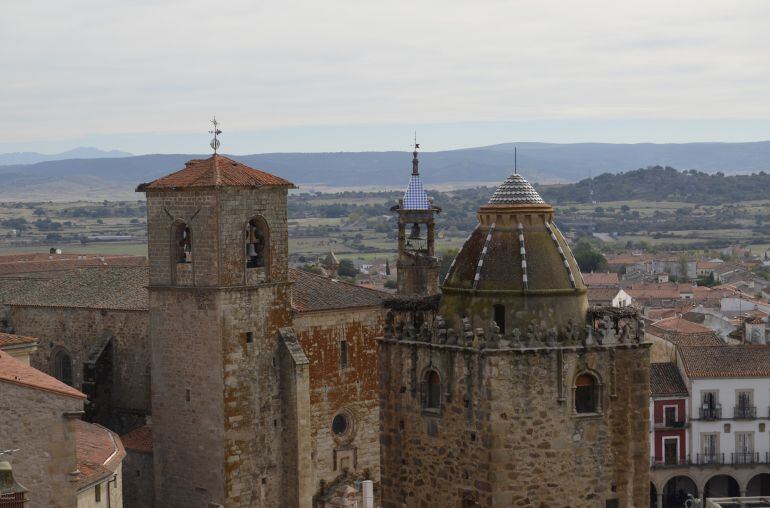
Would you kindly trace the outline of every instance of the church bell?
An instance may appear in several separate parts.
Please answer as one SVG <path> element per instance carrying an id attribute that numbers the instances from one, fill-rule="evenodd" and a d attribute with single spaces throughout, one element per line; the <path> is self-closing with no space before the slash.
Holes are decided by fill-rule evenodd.
<path id="1" fill-rule="evenodd" d="M 413 223 L 409 237 L 411 239 L 419 239 L 420 237 L 420 228 L 418 223 Z"/>

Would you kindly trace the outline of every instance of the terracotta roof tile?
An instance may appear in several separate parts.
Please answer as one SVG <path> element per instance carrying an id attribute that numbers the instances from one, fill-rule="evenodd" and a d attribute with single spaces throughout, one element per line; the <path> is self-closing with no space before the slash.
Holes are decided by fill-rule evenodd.
<path id="1" fill-rule="evenodd" d="M 713 332 L 713 330 L 705 326 L 687 320 L 679 316 L 672 317 L 663 319 L 654 323 L 654 326 L 669 331 L 683 333 L 702 333 Z"/>
<path id="2" fill-rule="evenodd" d="M 8 347 L 28 345 L 33 345 L 39 342 L 37 338 L 16 335 L 14 334 L 4 333 L 0 332 L 0 349 Z"/>
<path id="3" fill-rule="evenodd" d="M 601 273 L 603 272 L 582 273 L 583 280 L 587 286 L 617 285 L 619 284 L 619 278 L 617 273 L 613 272 Z"/>
<path id="4" fill-rule="evenodd" d="M 183 169 L 149 183 L 140 184 L 136 190 L 140 192 L 151 190 L 186 188 L 239 187 L 254 187 L 271 186 L 296 187 L 293 183 L 274 175 L 250 167 L 221 155 L 214 155 L 206 159 L 196 159 L 188 161 Z"/>
<path id="5" fill-rule="evenodd" d="M 292 289 L 292 307 L 299 312 L 339 309 L 358 307 L 380 306 L 385 299 L 391 296 L 387 293 L 328 278 L 298 269 L 290 269 L 289 273 L 290 279 L 294 283 Z"/>
<path id="6" fill-rule="evenodd" d="M 607 287 L 589 287 L 587 291 L 588 299 L 590 303 L 611 301 L 612 299 L 616 297 L 621 290 L 619 288 Z"/>
<path id="7" fill-rule="evenodd" d="M 111 266 L 146 266 L 146 258 L 142 256 L 126 255 L 93 255 L 61 254 L 55 255 L 35 253 L 0 256 L 0 275 L 7 275 L 41 273 L 70 270 L 80 267 Z"/>
<path id="8" fill-rule="evenodd" d="M 9 354 L 0 349 L 0 382 L 6 382 L 30 388 L 49 392 L 80 399 L 85 399 L 86 395 L 53 377 L 46 374 L 14 358 Z"/>
<path id="9" fill-rule="evenodd" d="M 75 269 L 55 277 L 44 279 L 30 279 L 0 278 L 0 304 L 51 307 L 88 308 L 97 308 L 127 310 L 148 310 L 148 270 L 147 266 L 131 267 L 100 267 Z"/>
<path id="10" fill-rule="evenodd" d="M 678 346 L 715 346 L 724 345 L 724 341 L 712 329 L 685 319 L 680 316 L 675 316 L 658 321 L 652 324 L 647 327 L 647 333 L 657 336 L 670 342 Z"/>
<path id="11" fill-rule="evenodd" d="M 112 475 L 125 456 L 125 451 L 120 439 L 111 431 L 99 425 L 77 420 L 75 424 L 76 455 L 80 476 L 75 484 L 79 489 Z"/>
<path id="12" fill-rule="evenodd" d="M 650 363 L 650 391 L 652 396 L 688 395 L 688 391 L 684 382 L 676 365 L 672 363 Z"/>
<path id="13" fill-rule="evenodd" d="M 144 425 L 133 430 L 121 437 L 121 440 L 125 449 L 142 453 L 153 453 L 153 444 L 152 429 L 151 425 Z"/>
<path id="14" fill-rule="evenodd" d="M 146 311 L 149 307 L 147 286 L 149 282 L 148 267 L 109 267 L 77 269 L 55 278 L 45 279 L 13 278 L 0 278 L 0 304 L 34 306 L 76 308 L 96 308 Z M 299 312 L 373 306 L 379 306 L 389 293 L 331 279 L 301 270 L 289 269 L 289 277 L 294 284 L 292 288 L 292 307 Z"/>
<path id="15" fill-rule="evenodd" d="M 770 377 L 770 346 L 758 345 L 720 345 L 722 346 L 700 347 L 691 346 L 679 348 L 682 361 L 682 365 L 687 375 L 692 378 L 725 378 L 748 377 Z"/>

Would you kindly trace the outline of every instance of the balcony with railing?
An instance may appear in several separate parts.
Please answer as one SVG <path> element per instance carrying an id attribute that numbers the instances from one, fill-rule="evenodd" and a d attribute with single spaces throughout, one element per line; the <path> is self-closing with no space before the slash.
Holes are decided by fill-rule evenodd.
<path id="1" fill-rule="evenodd" d="M 731 454 L 732 458 L 732 464 L 740 465 L 761 464 L 767 464 L 770 457 L 770 453 L 766 452 L 763 456 L 758 452 L 736 452 Z"/>
<path id="2" fill-rule="evenodd" d="M 698 453 L 700 454 L 696 454 L 696 465 L 721 465 L 725 464 L 725 453 L 712 453 L 704 454 Z"/>
<path id="3" fill-rule="evenodd" d="M 701 454 L 696 454 L 694 460 L 690 455 L 674 456 L 655 456 L 651 457 L 651 469 L 696 466 L 719 466 L 732 465 L 736 466 L 747 465 L 759 465 L 770 464 L 770 452 L 734 452 L 727 455 L 723 453 Z"/>
<path id="4" fill-rule="evenodd" d="M 688 466 L 692 464 L 691 460 L 689 455 L 683 455 L 681 456 L 671 456 L 659 457 L 657 456 L 651 457 L 651 464 L 652 468 L 680 467 L 684 466 Z"/>
<path id="5" fill-rule="evenodd" d="M 733 419 L 755 419 L 757 414 L 757 410 L 756 406 L 746 405 L 743 404 L 734 406 Z"/>
<path id="6" fill-rule="evenodd" d="M 699 418 L 702 420 L 718 420 L 722 418 L 722 410 L 721 405 L 711 406 L 705 406 L 699 407 Z"/>
<path id="7" fill-rule="evenodd" d="M 683 429 L 689 426 L 687 422 L 683 421 L 679 421 L 672 419 L 666 419 L 662 422 L 654 422 L 654 428 L 659 429 Z"/>

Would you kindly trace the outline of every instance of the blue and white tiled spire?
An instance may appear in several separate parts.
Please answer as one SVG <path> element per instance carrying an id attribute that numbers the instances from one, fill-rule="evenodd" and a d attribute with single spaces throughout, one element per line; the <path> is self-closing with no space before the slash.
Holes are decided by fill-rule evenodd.
<path id="1" fill-rule="evenodd" d="M 419 165 L 418 154 L 419 144 L 415 143 L 413 155 L 413 169 L 409 184 L 404 195 L 403 202 L 403 209 L 420 210 L 430 210 L 430 202 L 427 193 L 424 188 L 420 179 L 418 165 Z"/>

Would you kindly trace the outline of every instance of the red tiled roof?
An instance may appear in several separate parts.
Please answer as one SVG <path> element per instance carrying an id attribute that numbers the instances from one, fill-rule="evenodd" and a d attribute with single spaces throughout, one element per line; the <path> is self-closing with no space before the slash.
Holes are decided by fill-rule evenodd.
<path id="1" fill-rule="evenodd" d="M 672 308 L 663 308 L 657 309 L 647 309 L 647 316 L 651 319 L 655 320 L 659 320 L 665 318 L 674 316 L 678 313 L 678 309 Z"/>
<path id="2" fill-rule="evenodd" d="M 685 319 L 680 316 L 675 316 L 658 321 L 648 326 L 646 330 L 651 335 L 657 336 L 678 346 L 717 346 L 724 345 L 724 342 L 712 329 Z"/>
<path id="3" fill-rule="evenodd" d="M 24 254 L 0 255 L 0 275 L 7 275 L 37 273 L 70 270 L 80 267 L 107 266 L 145 266 L 147 262 L 145 256 L 125 255 L 69 254 L 28 253 Z"/>
<path id="4" fill-rule="evenodd" d="M 619 284 L 619 278 L 617 273 L 613 272 L 601 273 L 602 272 L 596 273 L 590 272 L 592 273 L 582 273 L 583 280 L 587 286 L 615 285 Z"/>
<path id="5" fill-rule="evenodd" d="M 690 378 L 725 378 L 748 377 L 770 377 L 770 346 L 758 345 L 720 345 L 722 346 L 702 347 L 692 346 L 679 348 L 683 367 Z"/>
<path id="6" fill-rule="evenodd" d="M 606 302 L 610 301 L 616 297 L 621 290 L 615 287 L 593 287 L 589 286 L 587 292 L 588 299 L 590 303 L 601 302 Z"/>
<path id="7" fill-rule="evenodd" d="M 687 320 L 679 316 L 673 316 L 675 317 L 666 318 L 652 324 L 658 328 L 669 331 L 683 333 L 706 333 L 713 332 L 713 330 L 705 326 Z"/>
<path id="8" fill-rule="evenodd" d="M 21 336 L 13 334 L 5 333 L 0 332 L 0 349 L 7 347 L 27 345 L 37 344 L 38 339 L 31 337 Z"/>
<path id="9" fill-rule="evenodd" d="M 380 306 L 385 299 L 391 296 L 387 293 L 332 279 L 297 269 L 289 269 L 289 278 L 294 283 L 292 287 L 292 299 L 291 303 L 294 310 L 301 312 L 363 307 Z"/>
<path id="10" fill-rule="evenodd" d="M 75 426 L 76 455 L 80 476 L 76 482 L 79 489 L 112 475 L 125 456 L 125 451 L 120 439 L 111 431 L 99 425 L 77 420 Z"/>
<path id="11" fill-rule="evenodd" d="M 153 444 L 152 429 L 151 425 L 144 425 L 133 430 L 121 437 L 121 440 L 126 450 L 129 450 L 144 453 L 153 453 Z"/>
<path id="12" fill-rule="evenodd" d="M 0 350 L 0 382 L 7 382 L 31 388 L 50 392 L 62 395 L 81 399 L 85 399 L 86 395 L 74 388 L 14 358 L 6 352 Z"/>
<path id="13" fill-rule="evenodd" d="M 650 391 L 651 395 L 656 396 L 687 395 L 688 391 L 684 382 L 676 365 L 672 363 L 650 363 Z"/>
<path id="14" fill-rule="evenodd" d="M 140 184 L 136 190 L 142 192 L 149 190 L 187 188 L 230 187 L 252 187 L 273 186 L 296 187 L 293 183 L 279 177 L 250 167 L 221 155 L 214 155 L 206 159 L 196 159 L 188 161 L 183 169 L 149 183 Z"/>

